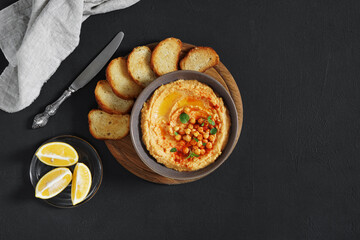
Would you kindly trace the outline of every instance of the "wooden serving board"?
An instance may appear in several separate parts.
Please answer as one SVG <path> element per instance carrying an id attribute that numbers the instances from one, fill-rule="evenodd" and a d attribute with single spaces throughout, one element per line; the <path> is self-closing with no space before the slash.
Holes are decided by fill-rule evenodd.
<path id="1" fill-rule="evenodd" d="M 161 176 L 154 172 L 144 164 L 138 156 L 131 142 L 130 135 L 120 140 L 105 140 L 106 145 L 111 153 L 120 164 L 129 171 L 139 177 L 143 179 L 154 183 L 165 184 L 180 184 L 194 181 L 198 179 L 188 181 L 171 179 Z M 234 79 L 231 74 L 225 66 L 220 62 L 219 64 L 212 68 L 204 72 L 219 81 L 230 93 L 235 103 L 237 110 L 238 114 L 239 128 L 237 134 L 237 141 L 241 131 L 243 119 L 243 107 L 240 92 L 236 83 Z M 183 43 L 182 51 L 180 57 L 182 58 L 194 45 Z M 158 44 L 153 42 L 152 44 L 147 45 L 152 49 Z"/>

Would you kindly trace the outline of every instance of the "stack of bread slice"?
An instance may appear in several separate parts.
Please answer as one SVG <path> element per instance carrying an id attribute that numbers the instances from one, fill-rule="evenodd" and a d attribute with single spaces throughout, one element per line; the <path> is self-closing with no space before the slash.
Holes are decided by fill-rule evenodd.
<path id="1" fill-rule="evenodd" d="M 219 63 L 219 56 L 211 47 L 196 47 L 192 49 L 180 60 L 180 55 L 182 48 L 182 41 L 173 37 L 162 40 L 152 51 L 148 46 L 141 46 L 134 48 L 127 58 L 121 57 L 112 60 L 107 67 L 106 72 L 106 80 L 100 80 L 95 89 L 95 98 L 100 109 L 91 110 L 88 115 L 89 129 L 94 138 L 103 140 L 107 139 L 114 140 L 118 140 L 128 135 L 130 128 L 130 117 L 129 113 L 134 103 L 135 98 L 139 95 L 142 90 L 158 77 L 167 73 L 179 70 L 193 70 L 203 72 Z"/>

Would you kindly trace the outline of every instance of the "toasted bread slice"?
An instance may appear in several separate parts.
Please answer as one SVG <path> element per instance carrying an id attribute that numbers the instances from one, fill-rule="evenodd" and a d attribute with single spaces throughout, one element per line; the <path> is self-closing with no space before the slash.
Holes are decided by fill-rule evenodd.
<path id="1" fill-rule="evenodd" d="M 91 110 L 88 115 L 89 128 L 90 132 L 94 138 L 98 139 L 103 140 L 107 139 L 116 140 L 120 139 L 124 137 L 129 134 L 130 128 L 130 114 L 123 115 L 106 113 L 105 111 L 99 110 Z"/>
<path id="2" fill-rule="evenodd" d="M 203 72 L 219 63 L 219 57 L 217 53 L 210 47 L 196 47 L 192 49 L 186 54 L 186 55 L 180 62 L 180 68 L 183 70 L 193 70 L 201 72 Z"/>
<path id="3" fill-rule="evenodd" d="M 115 114 L 123 114 L 128 113 L 131 109 L 134 103 L 134 100 L 127 100 L 120 98 L 114 94 L 110 85 L 106 80 L 100 80 L 97 84 L 95 90 L 95 98 L 98 104 L 101 109 L 108 113 Z"/>
<path id="4" fill-rule="evenodd" d="M 164 75 L 164 74 L 178 70 L 178 66 L 179 56 L 182 48 L 182 44 L 181 40 L 174 38 L 168 38 L 163 40 L 155 47 L 151 56 L 151 66 L 154 72 L 159 76 Z"/>
<path id="5" fill-rule="evenodd" d="M 136 98 L 143 89 L 133 81 L 128 72 L 127 67 L 126 59 L 121 57 L 113 59 L 109 64 L 106 70 L 106 77 L 114 93 L 119 97 L 127 100 Z"/>
<path id="6" fill-rule="evenodd" d="M 129 55 L 127 61 L 127 65 L 128 71 L 133 80 L 139 85 L 143 87 L 145 87 L 151 83 L 152 81 L 156 79 L 156 75 L 155 74 L 151 68 L 150 64 L 151 54 L 152 54 L 150 48 L 146 46 L 141 46 L 133 49 L 133 50 Z"/>

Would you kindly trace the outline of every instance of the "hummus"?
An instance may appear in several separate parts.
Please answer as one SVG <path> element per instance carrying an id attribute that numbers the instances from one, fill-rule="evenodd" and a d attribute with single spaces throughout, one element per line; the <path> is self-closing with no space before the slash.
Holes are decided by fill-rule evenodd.
<path id="1" fill-rule="evenodd" d="M 144 103 L 141 114 L 141 125 L 143 137 L 143 141 L 151 155 L 160 163 L 170 168 L 180 171 L 195 171 L 203 168 L 214 162 L 222 152 L 227 143 L 229 135 L 229 131 L 231 123 L 228 111 L 223 102 L 222 98 L 217 96 L 210 87 L 196 80 L 179 80 L 159 87 L 148 101 Z"/>

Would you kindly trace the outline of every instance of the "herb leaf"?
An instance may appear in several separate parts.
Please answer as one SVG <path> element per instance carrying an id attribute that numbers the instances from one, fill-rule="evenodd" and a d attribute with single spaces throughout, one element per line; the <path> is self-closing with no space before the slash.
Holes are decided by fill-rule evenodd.
<path id="1" fill-rule="evenodd" d="M 177 149 L 175 148 L 171 148 L 170 152 L 177 152 Z"/>
<path id="2" fill-rule="evenodd" d="M 200 141 L 196 138 L 193 139 L 197 142 L 198 142 Z"/>
<path id="3" fill-rule="evenodd" d="M 181 113 L 179 117 L 181 122 L 185 124 L 186 123 L 188 122 L 190 118 L 189 119 L 189 115 L 185 113 Z"/>
<path id="4" fill-rule="evenodd" d="M 213 128 L 210 130 L 210 134 L 212 134 L 212 135 L 217 133 L 217 128 Z"/>
<path id="5" fill-rule="evenodd" d="M 193 154 L 192 153 L 193 157 L 199 157 L 199 155 L 194 153 Z"/>
<path id="6" fill-rule="evenodd" d="M 207 119 L 207 120 L 210 124 L 214 126 L 215 124 L 215 123 L 212 119 L 211 120 L 212 116 L 209 116 Z"/>
<path id="7" fill-rule="evenodd" d="M 195 154 L 195 153 L 190 151 L 190 152 L 187 158 L 186 159 L 194 157 L 199 157 L 199 155 Z"/>
<path id="8" fill-rule="evenodd" d="M 204 125 L 204 121 L 201 125 L 202 128 Z"/>
<path id="9" fill-rule="evenodd" d="M 174 132 L 175 136 L 179 135 L 176 131 Z"/>
<path id="10" fill-rule="evenodd" d="M 206 146 L 206 143 L 203 142 L 202 145 L 205 146 Z"/>

